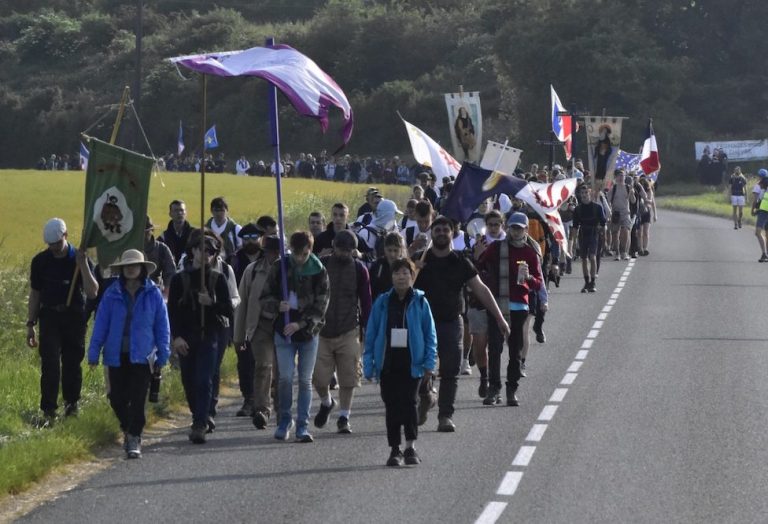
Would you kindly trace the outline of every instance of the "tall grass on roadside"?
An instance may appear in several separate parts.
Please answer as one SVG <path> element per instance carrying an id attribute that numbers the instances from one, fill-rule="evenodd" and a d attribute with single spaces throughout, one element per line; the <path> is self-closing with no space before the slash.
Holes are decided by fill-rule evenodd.
<path id="1" fill-rule="evenodd" d="M 698 184 L 684 184 L 686 185 L 670 186 L 680 191 L 660 191 L 657 200 L 657 206 L 660 208 L 716 216 L 724 218 L 732 218 L 733 208 L 730 201 L 730 187 L 703 186 Z M 750 208 L 752 196 L 751 189 L 757 182 L 757 178 L 749 178 L 746 188 L 747 193 L 743 216 L 743 223 L 753 225 L 755 221 L 750 212 Z"/>

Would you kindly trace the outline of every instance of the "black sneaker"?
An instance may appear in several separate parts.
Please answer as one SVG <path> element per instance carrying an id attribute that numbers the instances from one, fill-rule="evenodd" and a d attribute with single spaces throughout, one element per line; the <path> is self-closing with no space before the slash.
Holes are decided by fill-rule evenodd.
<path id="1" fill-rule="evenodd" d="M 393 447 L 391 452 L 389 458 L 386 463 L 386 466 L 393 467 L 399 467 L 404 465 L 404 454 L 400 451 L 399 447 Z"/>
<path id="2" fill-rule="evenodd" d="M 590 293 L 592 293 L 596 292 L 596 283 L 593 281 L 591 281 L 588 285 L 587 291 Z"/>
<path id="3" fill-rule="evenodd" d="M 438 417 L 438 423 L 437 432 L 455 432 L 456 427 L 451 418 L 447 417 Z"/>
<path id="4" fill-rule="evenodd" d="M 494 386 L 489 386 L 487 394 L 483 401 L 483 405 L 492 406 L 501 403 L 500 391 L 498 387 Z"/>
<path id="5" fill-rule="evenodd" d="M 205 427 L 197 428 L 193 427 L 190 432 L 189 436 L 189 440 L 194 444 L 202 444 L 206 443 L 206 436 L 207 430 Z"/>
<path id="6" fill-rule="evenodd" d="M 542 329 L 538 329 L 540 330 L 535 330 L 536 338 L 537 342 L 542 344 L 546 343 L 546 337 Z"/>
<path id="7" fill-rule="evenodd" d="M 764 253 L 761 257 L 758 262 L 762 263 L 764 262 L 768 262 L 768 255 L 767 255 Z"/>
<path id="8" fill-rule="evenodd" d="M 348 417 L 340 416 L 337 421 L 337 432 L 341 434 L 351 434 L 352 432 L 350 423 Z"/>
<path id="9" fill-rule="evenodd" d="M 508 406 L 519 406 L 519 401 L 516 395 L 516 387 L 513 388 L 508 382 L 506 385 L 506 401 Z"/>
<path id="10" fill-rule="evenodd" d="M 411 448 L 406 448 L 403 454 L 404 458 L 405 465 L 417 465 L 421 463 L 421 460 L 414 448 L 410 447 Z"/>
<path id="11" fill-rule="evenodd" d="M 328 420 L 330 413 L 336 405 L 336 401 L 332 397 L 330 406 L 326 406 L 321 403 L 320 407 L 317 414 L 314 419 L 314 424 L 317 428 L 321 428 L 325 426 Z"/>
<path id="12" fill-rule="evenodd" d="M 236 413 L 236 417 L 252 417 L 254 413 L 253 405 L 251 400 L 245 399 L 242 406 Z"/>
<path id="13" fill-rule="evenodd" d="M 258 429 L 266 429 L 268 422 L 268 418 L 267 414 L 261 411 L 255 411 L 253 415 L 253 425 Z"/>
<path id="14" fill-rule="evenodd" d="M 581 293 L 587 293 L 589 289 L 590 284 L 589 283 L 585 283 L 581 290 Z"/>
<path id="15" fill-rule="evenodd" d="M 72 416 L 77 416 L 79 411 L 78 405 L 77 402 L 73 402 L 75 403 L 69 403 L 65 404 L 64 411 L 64 417 L 66 418 Z"/>
<path id="16" fill-rule="evenodd" d="M 481 378 L 480 384 L 478 389 L 478 393 L 479 397 L 484 399 L 488 394 L 488 389 L 489 385 L 487 380 L 482 380 Z"/>

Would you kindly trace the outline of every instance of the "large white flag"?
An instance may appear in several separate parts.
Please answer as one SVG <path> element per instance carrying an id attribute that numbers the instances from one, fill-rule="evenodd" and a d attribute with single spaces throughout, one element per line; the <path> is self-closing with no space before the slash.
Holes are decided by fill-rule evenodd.
<path id="1" fill-rule="evenodd" d="M 438 181 L 441 181 L 444 176 L 457 176 L 461 166 L 459 162 L 445 151 L 442 147 L 425 133 L 418 128 L 403 119 L 410 141 L 414 157 L 418 163 L 431 168 Z"/>

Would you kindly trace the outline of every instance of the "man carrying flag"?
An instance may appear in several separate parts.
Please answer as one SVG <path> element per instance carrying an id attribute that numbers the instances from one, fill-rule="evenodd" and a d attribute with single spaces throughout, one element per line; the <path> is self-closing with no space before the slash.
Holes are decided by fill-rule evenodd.
<path id="1" fill-rule="evenodd" d="M 570 160 L 572 155 L 572 132 L 571 134 L 572 118 L 570 115 L 562 115 L 566 111 L 553 87 L 551 86 L 551 115 L 552 131 L 559 141 L 564 142 L 566 160 Z"/>
<path id="2" fill-rule="evenodd" d="M 645 174 L 650 176 L 653 173 L 657 172 L 661 168 L 657 144 L 652 125 L 652 119 L 649 118 L 648 126 L 645 140 L 643 146 L 640 162 L 640 166 Z"/>

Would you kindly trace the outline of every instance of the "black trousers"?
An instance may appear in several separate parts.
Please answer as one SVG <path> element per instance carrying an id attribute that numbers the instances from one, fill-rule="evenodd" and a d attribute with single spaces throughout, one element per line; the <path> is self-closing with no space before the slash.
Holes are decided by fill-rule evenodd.
<path id="1" fill-rule="evenodd" d="M 454 412 L 454 404 L 457 392 L 461 361 L 463 357 L 463 332 L 464 326 L 461 316 L 454 320 L 445 322 L 435 322 L 437 338 L 437 350 L 439 361 L 440 384 L 438 394 L 438 417 L 452 417 Z"/>
<path id="2" fill-rule="evenodd" d="M 141 436 L 143 430 L 146 423 L 145 410 L 146 401 L 151 379 L 149 365 L 131 363 L 128 353 L 122 353 L 120 367 L 109 367 L 108 371 L 110 383 L 110 404 L 119 421 L 121 430 L 135 436 Z"/>
<path id="3" fill-rule="evenodd" d="M 385 416 L 388 442 L 390 447 L 401 446 L 401 426 L 407 441 L 417 439 L 418 431 L 418 415 L 417 411 L 418 391 L 421 382 L 421 378 L 414 378 L 409 375 L 405 376 L 395 375 L 382 375 L 380 382 L 381 397 L 385 404 Z"/>
<path id="4" fill-rule="evenodd" d="M 509 387 L 516 390 L 521 376 L 521 354 L 523 346 L 523 330 L 525 321 L 530 312 L 527 311 L 510 311 L 510 335 L 507 341 L 510 354 L 507 370 L 507 379 Z M 503 338 L 494 319 L 489 314 L 488 329 L 488 349 L 489 357 L 488 366 L 489 386 L 501 389 L 501 356 L 503 348 Z"/>
<path id="5" fill-rule="evenodd" d="M 40 381 L 41 395 L 40 408 L 44 411 L 56 410 L 58 406 L 59 383 L 61 382 L 62 395 L 65 403 L 70 404 L 77 402 L 80 398 L 82 383 L 82 373 L 81 364 L 84 358 L 86 325 L 83 312 L 74 310 L 60 312 L 44 308 L 39 313 L 39 353 L 41 361 L 41 377 Z"/>

